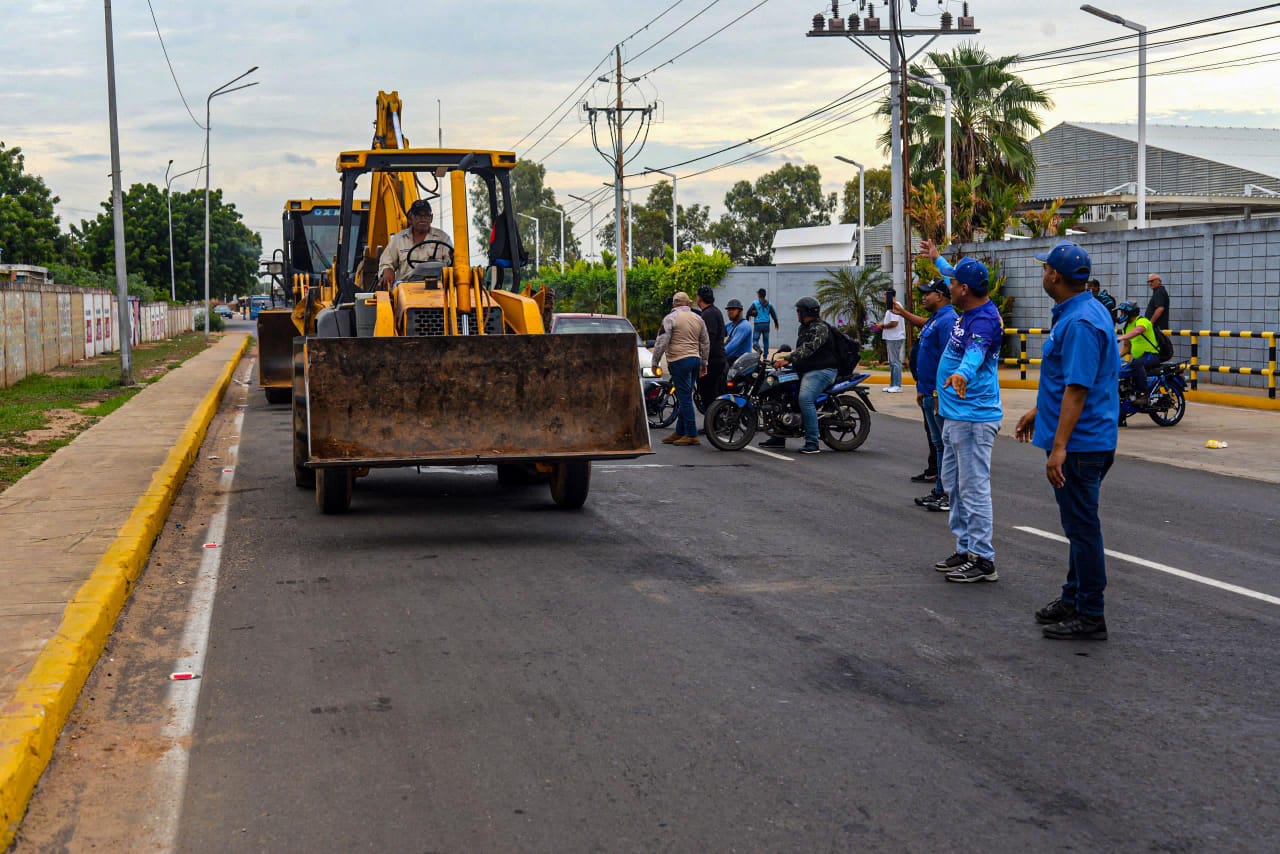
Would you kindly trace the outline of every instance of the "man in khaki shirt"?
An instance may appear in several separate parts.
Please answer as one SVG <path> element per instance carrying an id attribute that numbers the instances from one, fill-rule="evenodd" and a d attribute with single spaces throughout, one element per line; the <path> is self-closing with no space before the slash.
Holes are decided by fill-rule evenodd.
<path id="1" fill-rule="evenodd" d="M 672 297 L 673 310 L 664 318 L 653 351 L 651 366 L 657 368 L 665 353 L 677 393 L 677 418 L 675 432 L 662 440 L 665 444 L 686 445 L 699 445 L 693 394 L 695 378 L 707 374 L 707 363 L 710 353 L 710 338 L 702 318 L 692 312 L 688 294 L 679 290 Z"/>
<path id="2" fill-rule="evenodd" d="M 417 263 L 432 260 L 444 261 L 446 265 L 453 265 L 452 241 L 445 232 L 432 226 L 433 213 L 429 201 L 420 199 L 412 204 L 408 213 L 410 227 L 395 234 L 381 253 L 379 271 L 379 284 L 384 289 L 390 288 L 394 281 L 406 278 L 412 271 L 408 258 L 410 249 L 425 240 L 437 240 L 445 245 L 429 244 L 413 251 L 413 260 Z"/>

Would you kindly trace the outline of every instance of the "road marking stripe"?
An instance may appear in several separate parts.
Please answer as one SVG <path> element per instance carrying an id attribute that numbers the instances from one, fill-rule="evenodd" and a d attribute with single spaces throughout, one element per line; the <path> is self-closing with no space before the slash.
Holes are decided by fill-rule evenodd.
<path id="1" fill-rule="evenodd" d="M 1274 596 L 1190 572 L 1135 556 L 1105 548 L 1105 554 L 1112 557 L 1202 584 L 1272 604 L 1280 605 L 1280 597 Z M 1034 528 L 1022 526 L 1013 526 L 1018 530 L 1063 543 L 1070 542 L 1066 537 Z"/>
<path id="2" fill-rule="evenodd" d="M 176 847 L 202 679 L 171 683 L 167 693 L 168 721 L 161 732 L 169 747 L 158 763 L 154 790 L 156 821 L 154 843 L 159 850 L 174 851 Z M 172 670 L 202 674 L 206 653 L 223 549 L 208 549 L 203 552 L 197 577 L 192 588 L 187 620 L 178 649 L 193 651 L 175 660 Z M 228 446 L 225 454 L 228 464 L 219 479 L 220 495 L 206 533 L 208 541 L 225 543 L 229 501 L 234 480 L 239 444 Z M 234 436 L 242 435 L 245 410 L 237 408 L 234 420 Z"/>
<path id="3" fill-rule="evenodd" d="M 756 446 L 747 445 L 743 449 L 784 461 L 794 461 L 794 458 L 789 457 L 760 448 Z"/>

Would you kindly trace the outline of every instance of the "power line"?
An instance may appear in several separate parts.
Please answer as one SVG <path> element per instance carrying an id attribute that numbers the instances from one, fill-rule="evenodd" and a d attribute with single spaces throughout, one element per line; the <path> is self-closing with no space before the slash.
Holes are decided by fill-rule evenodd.
<path id="1" fill-rule="evenodd" d="M 645 30 L 683 2 L 683 0 L 677 0 L 644 25 L 636 30 L 619 42 L 619 45 L 625 44 L 637 35 Z"/>
<path id="2" fill-rule="evenodd" d="M 171 62 L 152 6 L 151 0 L 147 0 L 148 9 L 149 8 L 158 39 L 162 48 L 162 52 L 181 100 L 189 115 L 198 128 L 202 130 L 206 130 L 205 126 L 200 123 L 195 117 L 186 101 L 185 97 L 182 91 Z"/>
<path id="3" fill-rule="evenodd" d="M 718 35 L 770 1 L 771 0 L 761 0 L 746 11 L 731 20 L 723 26 L 670 59 L 652 68 L 640 76 L 640 80 L 645 78 L 664 67 L 671 64 Z"/>
<path id="4" fill-rule="evenodd" d="M 560 102 L 529 131 L 511 146 L 512 150 L 518 148 L 521 143 L 535 132 L 568 101 L 575 99 L 585 83 L 592 80 L 601 66 L 611 58 L 612 52 L 606 54 L 580 82 L 571 91 L 569 95 Z"/>
<path id="5" fill-rule="evenodd" d="M 1201 65 L 1146 74 L 1148 78 L 1175 75 L 1227 68 L 1243 67 L 1280 61 L 1280 51 L 1276 51 Z M 1076 78 L 1062 78 L 1062 85 L 1054 86 L 1053 90 L 1072 88 L 1138 79 L 1138 74 L 1120 77 L 1074 83 L 1064 81 L 1071 81 Z M 1266 57 L 1275 57 L 1270 60 Z"/>
<path id="6" fill-rule="evenodd" d="M 696 20 L 720 2 L 722 0 L 711 0 L 711 2 L 664 36 L 627 60 L 627 65 L 635 61 L 677 33 Z"/>

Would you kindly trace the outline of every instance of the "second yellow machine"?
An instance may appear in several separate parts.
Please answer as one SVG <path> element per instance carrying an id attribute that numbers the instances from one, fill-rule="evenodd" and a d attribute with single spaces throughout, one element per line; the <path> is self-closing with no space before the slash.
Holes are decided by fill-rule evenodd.
<path id="1" fill-rule="evenodd" d="M 516 156 L 507 151 L 401 148 L 343 152 L 337 162 L 342 187 L 335 301 L 316 315 L 315 334 L 293 340 L 293 467 L 298 486 L 315 486 L 319 510 L 335 514 L 349 509 L 356 477 L 373 468 L 401 466 L 494 464 L 503 483 L 539 474 L 549 479 L 552 500 L 564 508 L 581 508 L 590 488 L 591 460 L 631 458 L 651 452 L 633 335 L 547 335 L 544 320 L 551 310 L 549 293 L 522 285 L 521 268 L 527 257 L 520 243 L 510 179 Z M 413 174 L 448 182 L 453 230 L 451 252 L 444 253 L 436 236 L 407 249 L 407 271 L 385 287 L 379 276 L 379 256 L 395 235 L 368 224 L 361 251 L 350 252 L 354 203 L 362 178 L 372 187 Z M 487 189 L 489 241 L 484 265 L 471 265 L 466 205 L 468 177 Z"/>

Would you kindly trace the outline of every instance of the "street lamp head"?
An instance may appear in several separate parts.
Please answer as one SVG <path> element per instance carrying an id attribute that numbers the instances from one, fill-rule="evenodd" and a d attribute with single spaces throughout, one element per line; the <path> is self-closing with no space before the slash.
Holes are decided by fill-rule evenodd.
<path id="1" fill-rule="evenodd" d="M 1081 10 L 1098 17 L 1111 22 L 1124 25 L 1126 20 L 1116 14 L 1107 12 L 1096 7 L 1090 4 L 1085 4 L 1080 7 Z"/>

